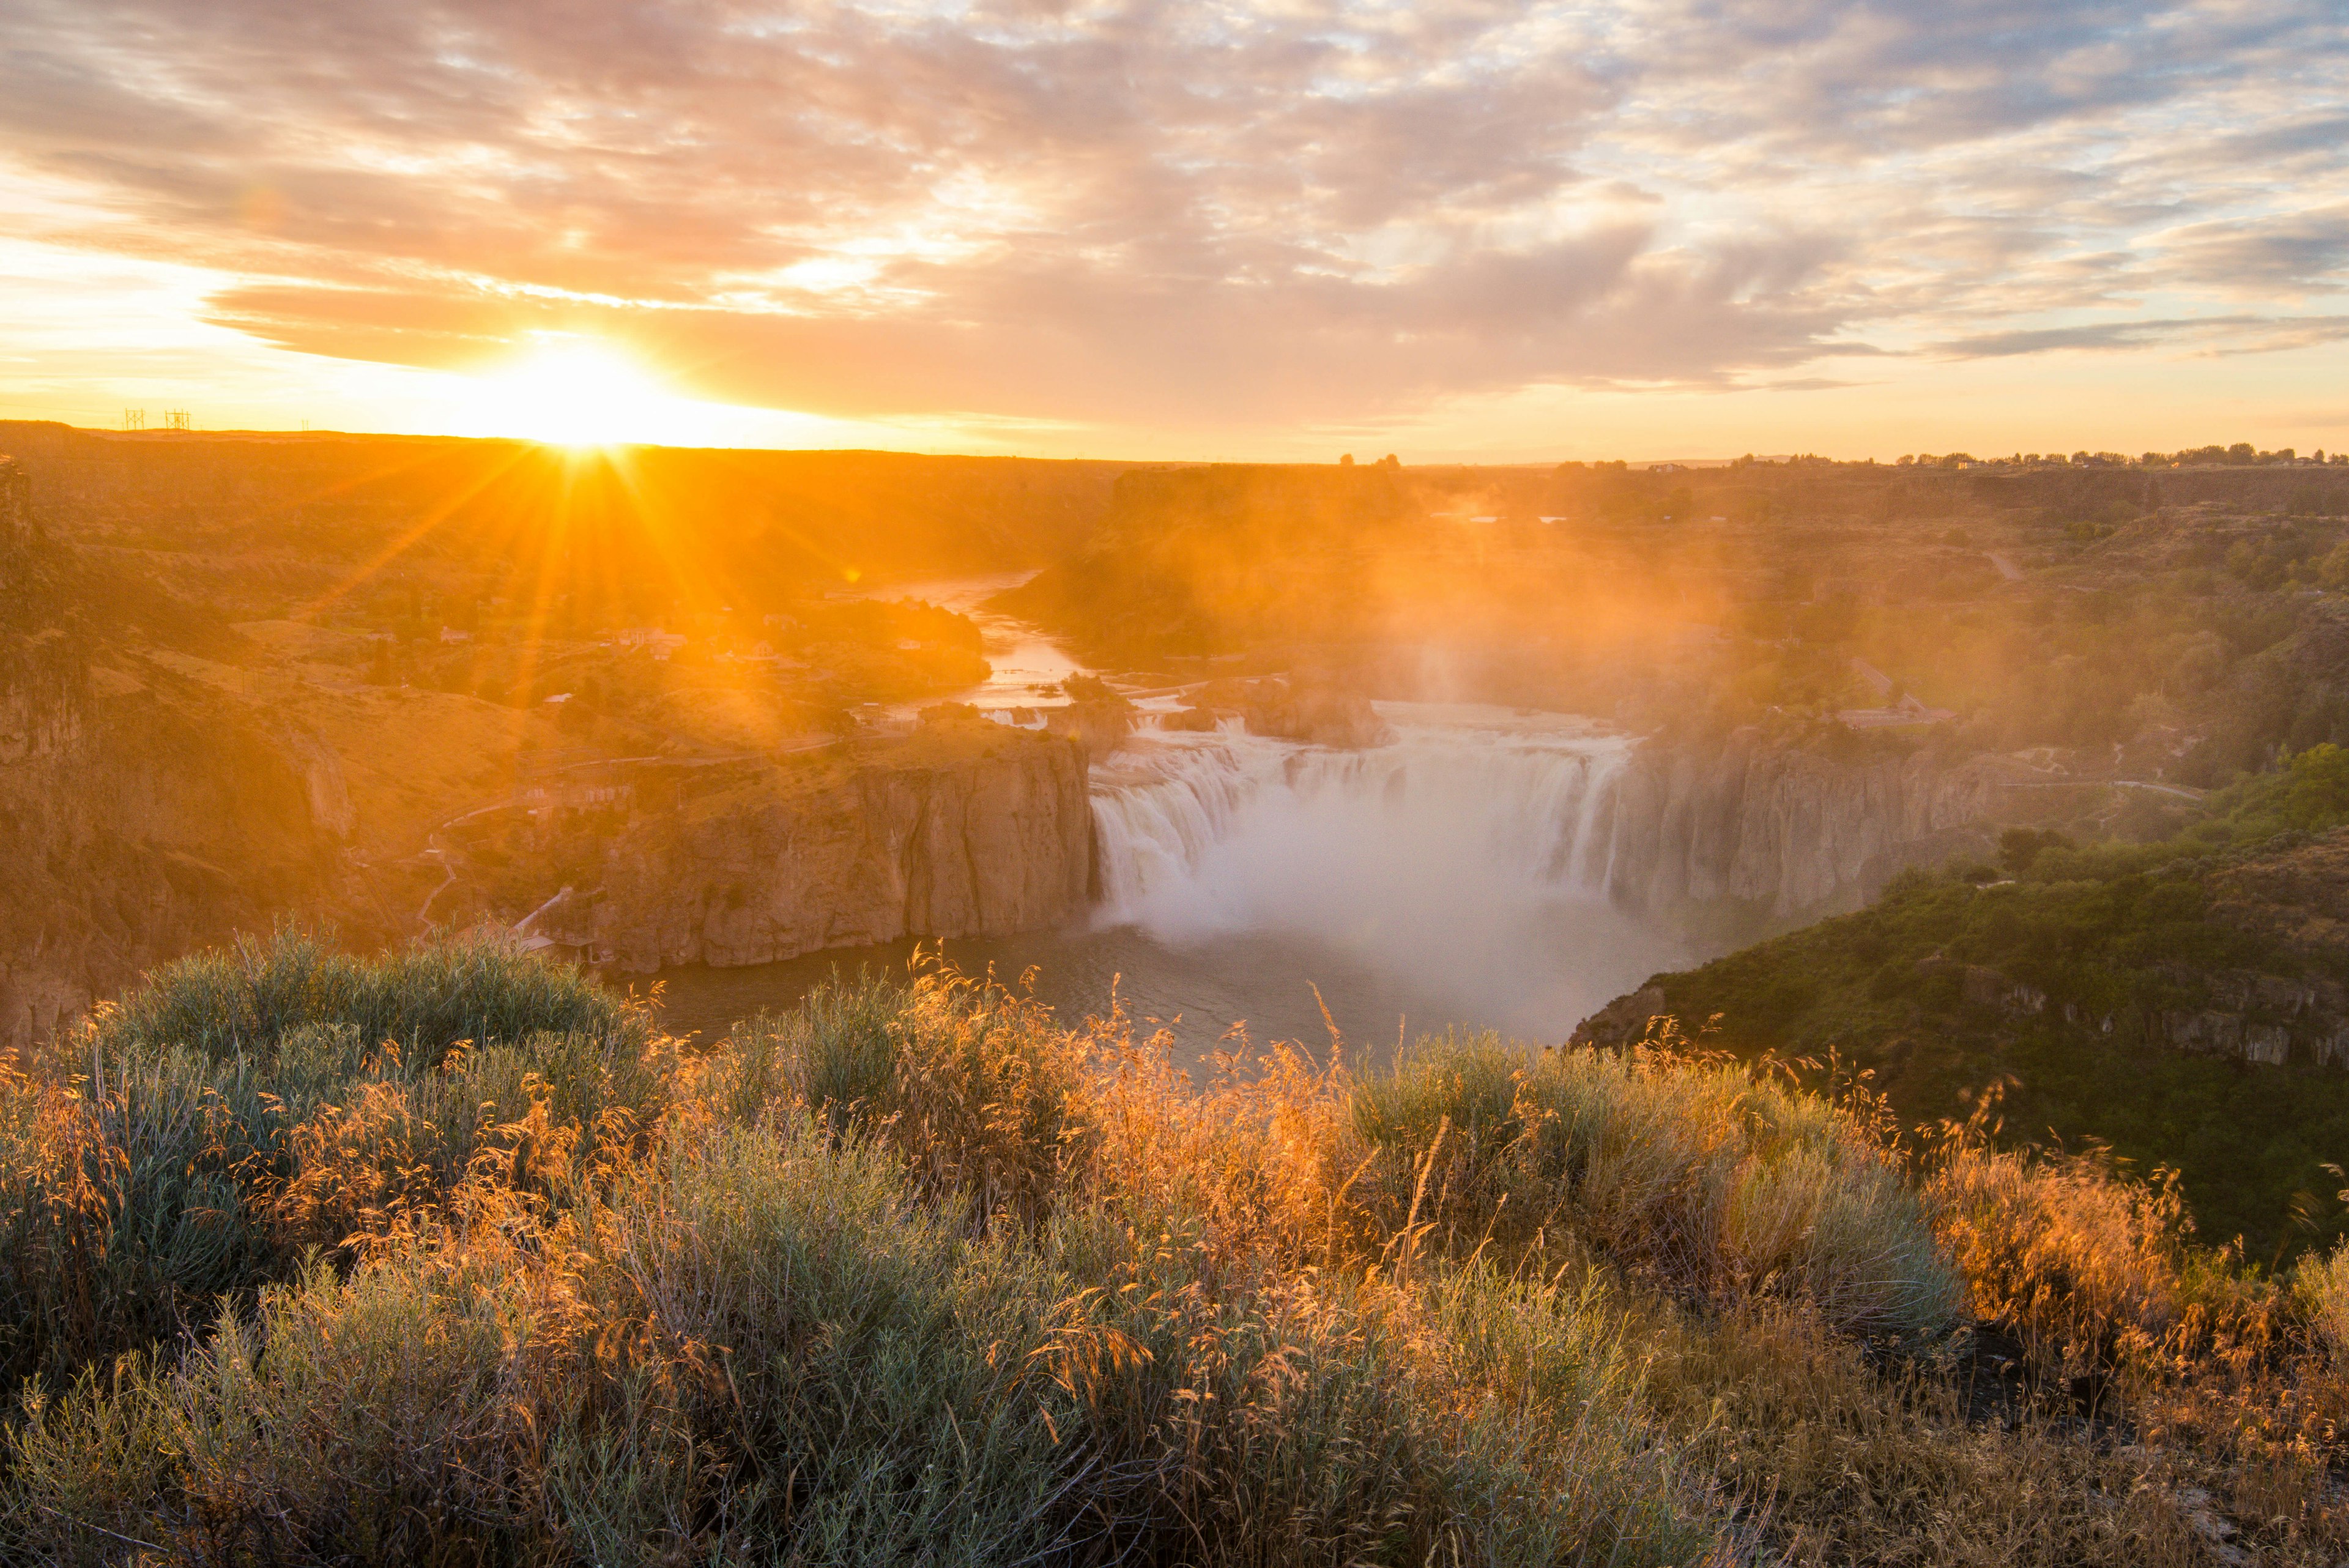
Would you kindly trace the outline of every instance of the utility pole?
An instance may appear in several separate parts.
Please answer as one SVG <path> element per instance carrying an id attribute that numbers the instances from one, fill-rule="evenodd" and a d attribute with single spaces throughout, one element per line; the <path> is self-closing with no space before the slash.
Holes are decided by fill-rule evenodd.
<path id="1" fill-rule="evenodd" d="M 125 409 L 122 413 L 122 427 L 125 431 L 143 431 L 145 427 L 145 410 L 141 409 L 138 410 Z"/>
<path id="2" fill-rule="evenodd" d="M 169 431 L 185 432 L 191 431 L 190 415 L 184 409 L 166 411 L 164 428 Z"/>

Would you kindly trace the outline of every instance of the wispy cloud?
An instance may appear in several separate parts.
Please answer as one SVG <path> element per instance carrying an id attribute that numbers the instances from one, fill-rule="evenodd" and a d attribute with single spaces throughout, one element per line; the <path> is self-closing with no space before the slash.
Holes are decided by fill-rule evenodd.
<path id="1" fill-rule="evenodd" d="M 958 412 L 1016 420 L 1361 419 L 1462 393 L 1535 386 L 1827 388 L 1833 377 L 1793 373 L 1849 354 L 2008 357 L 2089 348 L 2251 351 L 2338 337 L 2326 308 L 2349 265 L 2349 144 L 2338 109 L 2349 32 L 2332 0 L 2208 0 L 2171 6 L 1999 1 L 1625 0 L 1619 5 L 1325 0 L 1275 5 L 1025 0 L 761 6 L 728 0 L 322 6 L 298 0 L 16 0 L 0 67 L 0 159 L 79 192 L 80 214 L 33 225 L 52 242 L 196 263 L 241 280 L 209 301 L 207 319 L 302 353 L 432 368 L 472 365 L 535 330 L 592 331 L 636 344 L 706 395 L 851 417 Z"/>

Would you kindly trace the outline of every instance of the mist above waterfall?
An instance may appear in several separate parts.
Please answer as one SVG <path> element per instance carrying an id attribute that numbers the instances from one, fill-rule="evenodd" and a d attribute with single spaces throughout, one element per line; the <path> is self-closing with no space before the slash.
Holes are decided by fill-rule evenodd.
<path id="1" fill-rule="evenodd" d="M 1231 949 L 1235 938 L 1299 939 L 1376 969 L 1437 1012 L 1412 1020 L 1413 1030 L 1455 1022 L 1497 1025 L 1536 1040 L 1561 1039 L 1581 1017 L 1651 972 L 1686 961 L 1678 942 L 1615 909 L 1606 891 L 1615 834 L 1615 787 L 1630 743 L 1579 721 L 1471 705 L 1381 704 L 1398 733 L 1392 745 L 1344 753 L 1250 735 L 1234 725 L 1209 735 L 1149 734 L 1096 774 L 1093 805 L 1100 841 L 1103 925 L 1135 927 L 1171 947 Z"/>

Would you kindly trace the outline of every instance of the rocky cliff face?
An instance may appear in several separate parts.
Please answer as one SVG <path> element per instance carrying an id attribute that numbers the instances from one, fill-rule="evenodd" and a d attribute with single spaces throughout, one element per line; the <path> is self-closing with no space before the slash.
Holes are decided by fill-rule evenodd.
<path id="1" fill-rule="evenodd" d="M 637 814 L 608 837 L 600 852 L 600 885 L 564 895 L 537 919 L 533 929 L 620 970 L 639 972 L 684 962 L 730 966 L 771 961 L 829 947 L 882 942 L 904 937 L 996 937 L 1055 924 L 1082 910 L 1092 875 L 1092 846 L 1084 748 L 1068 736 L 1023 734 L 984 723 L 947 742 L 926 734 L 898 754 L 883 753 L 804 779 L 787 769 L 755 769 L 701 788 L 675 810 Z"/>
<path id="2" fill-rule="evenodd" d="M 329 818 L 339 777 L 329 758 L 296 758 L 291 731 L 119 644 L 93 613 L 104 600 L 36 537 L 23 475 L 0 458 L 0 1048 L 25 1048 L 147 967 L 303 904 L 331 880 L 337 864 L 333 826 L 316 815 L 322 798 Z"/>
<path id="3" fill-rule="evenodd" d="M 1840 759 L 1769 738 L 1749 727 L 1718 738 L 1645 744 L 1635 755 L 1620 784 L 1609 893 L 1632 907 L 1664 913 L 1693 905 L 1731 899 L 1780 921 L 1857 908 L 1908 864 L 1941 858 L 1968 840 L 1967 827 L 1991 815 L 1999 801 L 1996 763 L 1985 758 L 1949 766 L 1924 753 Z"/>
<path id="4" fill-rule="evenodd" d="M 0 781 L 0 1047 L 26 1047 L 150 966 L 311 903 L 333 880 L 339 862 L 330 827 L 313 817 L 313 784 L 267 726 L 216 693 L 122 657 L 95 668 L 72 669 L 60 690 L 46 659 L 32 687 L 0 680 L 0 703 L 28 730 L 0 739 L 11 750 Z"/>

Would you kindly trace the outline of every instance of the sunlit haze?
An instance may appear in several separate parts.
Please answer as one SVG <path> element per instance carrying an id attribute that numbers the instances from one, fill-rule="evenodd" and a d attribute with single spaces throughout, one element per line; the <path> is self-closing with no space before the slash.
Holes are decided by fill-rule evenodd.
<path id="1" fill-rule="evenodd" d="M 462 380 L 452 395 L 463 401 L 452 421 L 456 433 L 484 436 L 515 436 L 569 446 L 626 443 L 703 444 L 739 420 L 743 410 L 687 400 L 667 389 L 625 354 L 597 341 L 555 338 L 531 345 L 510 365 Z"/>
<path id="2" fill-rule="evenodd" d="M 126 410 L 188 410 L 196 427 L 486 431 L 667 441 L 1137 456 L 1297 458 L 1364 446 L 1421 459 L 1702 455 L 1789 450 L 1887 459 L 1924 445 L 2006 452 L 2247 440 L 2262 448 L 2349 444 L 2343 265 L 2349 253 L 2349 143 L 2339 113 L 2349 46 L 2339 7 L 2315 0 L 2127 5 L 1692 5 L 1183 6 L 649 6 L 593 1 L 560 12 L 428 5 L 326 11 L 262 0 L 18 0 L 0 73 L 0 415 L 115 425 Z M 625 365 L 658 396 L 526 372 L 553 339 Z"/>

